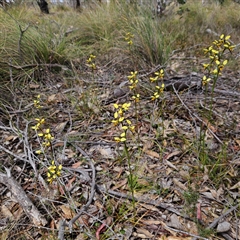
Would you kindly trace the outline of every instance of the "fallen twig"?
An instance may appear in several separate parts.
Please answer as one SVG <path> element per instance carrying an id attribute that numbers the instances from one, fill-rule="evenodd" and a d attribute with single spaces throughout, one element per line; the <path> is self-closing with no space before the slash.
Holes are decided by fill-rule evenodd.
<path id="1" fill-rule="evenodd" d="M 238 205 L 231 207 L 230 209 L 220 216 L 213 221 L 207 228 L 210 229 L 215 228 L 220 220 L 229 214 L 233 211 L 237 209 L 238 207 Z"/>
<path id="2" fill-rule="evenodd" d="M 177 229 L 167 226 L 166 224 L 162 222 L 162 223 L 167 230 L 170 230 L 175 232 L 184 234 L 188 235 L 197 239 L 210 240 L 207 238 L 203 238 L 205 237 L 198 236 L 194 234 L 192 234 L 188 232 L 187 232 Z"/>
<path id="3" fill-rule="evenodd" d="M 192 220 L 190 217 L 181 213 L 177 210 L 167 204 L 161 202 L 156 200 L 151 200 L 139 198 L 135 197 L 134 200 L 137 202 L 152 205 L 158 208 L 161 208 L 169 211 L 170 212 L 174 213 L 187 219 Z M 121 198 L 127 199 L 132 201 L 133 200 L 132 196 L 124 193 L 116 192 L 118 191 L 108 190 L 104 188 L 106 187 L 96 185 L 97 190 L 98 190 L 107 194 Z"/>
<path id="4" fill-rule="evenodd" d="M 12 156 L 16 158 L 17 159 L 21 160 L 22 161 L 27 161 L 27 160 L 15 154 L 1 145 L 0 146 L 0 150 L 2 150 Z"/>
<path id="5" fill-rule="evenodd" d="M 12 176 L 11 178 L 10 170 L 6 169 L 7 170 L 7 174 L 0 173 L 0 182 L 6 186 L 11 192 L 15 198 L 15 200 L 16 198 L 24 211 L 33 223 L 38 226 L 44 226 L 47 224 L 47 220 L 43 217 L 32 202 L 28 197 L 25 192 L 22 188 L 19 183 L 15 181 L 15 180 Z"/>
<path id="6" fill-rule="evenodd" d="M 81 216 L 84 211 L 86 211 L 92 202 L 93 198 L 95 194 L 95 188 L 96 184 L 95 180 L 96 178 L 96 174 L 95 167 L 92 161 L 88 155 L 78 146 L 75 145 L 76 149 L 84 155 L 87 159 L 91 167 L 92 171 L 92 175 L 91 190 L 90 195 L 88 201 L 80 210 L 76 215 L 76 216 L 69 221 L 69 229 L 71 234 L 72 230 L 73 225 L 77 219 Z"/>
<path id="7" fill-rule="evenodd" d="M 216 93 L 220 93 L 225 95 L 232 96 L 237 97 L 235 96 L 240 97 L 240 93 L 238 92 L 227 91 L 227 90 L 214 89 L 215 94 Z M 210 92 L 212 92 L 212 89 L 210 88 L 207 90 Z"/>
<path id="8" fill-rule="evenodd" d="M 189 108 L 183 101 L 179 95 L 175 87 L 173 86 L 175 85 L 172 86 L 175 93 L 178 98 L 182 104 L 188 111 L 189 113 L 202 123 L 208 128 L 208 130 L 219 143 L 223 144 L 223 143 L 214 133 L 200 117 L 199 118 L 197 114 L 192 112 Z"/>

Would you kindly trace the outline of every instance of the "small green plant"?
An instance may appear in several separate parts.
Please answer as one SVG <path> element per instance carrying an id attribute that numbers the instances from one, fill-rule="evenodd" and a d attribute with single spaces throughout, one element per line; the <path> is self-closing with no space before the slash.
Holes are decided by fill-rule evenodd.
<path id="1" fill-rule="evenodd" d="M 204 49 L 204 54 L 209 57 L 209 62 L 204 64 L 203 65 L 204 69 L 206 72 L 202 79 L 202 84 L 206 89 L 206 94 L 207 94 L 208 83 L 212 82 L 211 91 L 211 101 L 210 106 L 209 119 L 213 118 L 212 117 L 213 99 L 214 90 L 216 86 L 217 82 L 217 81 L 228 61 L 225 57 L 225 52 L 227 51 L 231 53 L 232 53 L 233 50 L 235 46 L 231 44 L 229 40 L 231 36 L 225 36 L 223 33 L 219 38 L 219 39 L 214 41 L 212 45 L 207 48 Z M 206 100 L 205 103 L 206 105 Z"/>
<path id="2" fill-rule="evenodd" d="M 47 175 L 48 179 L 46 180 L 51 184 L 55 179 L 56 181 L 56 178 L 61 176 L 62 166 L 63 165 L 58 165 L 57 167 L 54 160 L 50 163 L 52 164 L 48 167 L 48 171 Z"/>
<path id="3" fill-rule="evenodd" d="M 189 189 L 183 193 L 183 195 L 185 202 L 184 204 L 185 212 L 189 215 L 195 219 L 199 235 L 203 237 L 207 237 L 211 235 L 213 232 L 213 230 L 212 229 L 208 229 L 200 224 L 199 221 L 197 214 L 197 204 L 199 197 L 199 193 L 195 190 L 190 187 L 189 188 Z"/>
<path id="4" fill-rule="evenodd" d="M 136 71 L 130 73 L 132 74 L 128 76 L 129 84 L 129 88 L 132 93 L 133 93 L 132 99 L 134 103 L 134 107 L 136 119 L 137 124 L 136 125 L 136 129 L 138 140 L 138 147 L 140 143 L 140 134 L 138 129 L 139 115 L 139 107 L 140 95 L 137 90 L 137 88 L 139 81 L 137 76 L 138 72 Z"/>
<path id="5" fill-rule="evenodd" d="M 129 49 L 133 44 L 133 41 L 134 35 L 129 32 L 127 33 L 126 34 L 125 38 L 124 38 L 128 45 L 129 45 Z"/>
<path id="6" fill-rule="evenodd" d="M 133 41 L 134 35 L 129 32 L 127 33 L 126 34 L 126 35 L 124 39 L 127 43 L 128 44 L 128 48 L 131 59 L 132 64 L 134 67 L 133 66 L 134 70 L 136 68 L 135 65 L 136 65 L 134 55 L 133 45 Z M 133 75 L 129 77 L 132 77 L 132 81 L 136 76 L 137 72 L 136 71 L 131 73 L 135 73 L 135 76 Z M 130 78 L 129 79 L 130 81 Z"/>
<path id="7" fill-rule="evenodd" d="M 113 139 L 119 143 L 123 143 L 124 147 L 124 152 L 126 156 L 128 163 L 129 174 L 128 177 L 128 183 L 130 188 L 133 201 L 133 208 L 135 205 L 134 191 L 138 188 L 138 177 L 134 174 L 132 166 L 131 157 L 128 146 L 128 142 L 130 135 L 137 131 L 138 137 L 138 148 L 140 145 L 140 136 L 139 129 L 133 125 L 131 120 L 128 118 L 126 112 L 131 108 L 131 102 L 125 102 L 127 103 L 119 104 L 115 103 L 113 106 L 115 108 L 113 124 L 118 127 L 119 135 Z M 131 99 L 134 103 L 135 116 L 136 124 L 137 127 L 140 120 L 139 118 L 139 114 L 140 108 L 139 110 L 140 95 L 138 92 L 138 85 L 139 81 L 137 76 L 138 72 L 133 70 L 128 77 L 129 83 L 129 90 L 133 93 Z M 162 96 L 165 86 L 163 82 L 164 70 L 160 68 L 159 72 L 155 72 L 154 78 L 150 78 L 150 82 L 155 84 L 155 92 L 151 97 L 151 101 L 157 100 Z M 132 45 L 131 39 L 132 35 L 130 35 L 124 39 L 129 41 L 128 45 Z M 161 115 L 163 110 L 163 106 L 161 103 L 161 109 L 160 113 Z M 161 86 L 158 86 L 158 81 L 161 81 Z"/>
<path id="8" fill-rule="evenodd" d="M 219 78 L 221 75 L 223 70 L 228 63 L 228 59 L 226 59 L 226 53 L 232 53 L 235 46 L 230 42 L 230 36 L 222 34 L 217 40 L 213 41 L 212 45 L 204 49 L 203 50 L 205 55 L 209 58 L 208 62 L 203 64 L 203 66 L 205 73 L 202 79 L 202 85 L 205 89 L 205 103 L 206 109 L 203 110 L 207 112 L 206 117 L 209 122 L 213 122 L 213 109 L 214 91 Z M 212 165 L 211 157 L 209 155 L 209 151 L 206 144 L 206 132 L 202 124 L 200 131 L 199 148 L 199 159 L 201 163 L 205 166 L 209 164 Z M 210 87 L 210 107 L 207 107 L 208 105 L 207 101 L 208 97 L 208 88 L 210 83 L 212 84 Z M 214 164 L 211 172 L 215 172 L 221 162 L 218 161 Z"/>
<path id="9" fill-rule="evenodd" d="M 96 71 L 96 67 L 95 60 L 96 56 L 92 54 L 91 53 L 89 57 L 86 61 L 88 67 L 89 66 L 91 69 L 93 73 L 95 69 Z"/>
<path id="10" fill-rule="evenodd" d="M 196 190 L 194 190 L 190 187 L 187 192 L 186 190 L 183 195 L 185 201 L 184 206 L 185 204 L 185 209 L 186 213 L 192 216 L 196 216 L 196 207 L 197 201 L 199 197 L 199 195 Z"/>
<path id="11" fill-rule="evenodd" d="M 46 155 L 47 152 L 50 147 L 51 151 L 51 157 L 54 158 L 54 153 L 52 145 L 52 140 L 53 142 L 54 138 L 51 132 L 50 128 L 44 128 L 44 125 L 46 122 L 44 118 L 35 118 L 36 124 L 31 128 L 36 131 L 37 135 L 39 138 L 39 142 L 41 145 L 41 149 L 35 151 L 37 155 L 38 154 L 42 154 Z M 54 160 L 52 160 L 50 165 L 48 168 L 47 176 L 47 180 L 50 184 L 60 176 L 61 176 L 62 166 L 61 164 L 57 166 Z M 39 94 L 36 99 L 34 101 L 34 107 L 37 109 L 41 109 L 42 107 L 40 103 L 41 99 L 40 100 L 41 96 Z"/>
<path id="12" fill-rule="evenodd" d="M 154 84 L 155 88 L 153 93 L 151 96 L 151 101 L 154 101 L 157 106 L 157 108 L 160 110 L 156 111 L 156 112 L 157 118 L 161 119 L 161 128 L 160 126 L 161 131 L 158 133 L 156 133 L 156 137 L 158 138 L 157 134 L 158 135 L 164 136 L 165 127 L 164 126 L 164 116 L 163 118 L 165 103 L 163 96 L 165 85 L 163 82 L 164 75 L 164 71 L 165 70 L 161 69 L 160 70 L 154 73 L 154 77 L 149 77 L 150 83 Z"/>
<path id="13" fill-rule="evenodd" d="M 135 207 L 134 188 L 136 184 L 136 179 L 133 173 L 131 162 L 131 158 L 127 144 L 127 135 L 129 131 L 132 133 L 135 131 L 135 127 L 132 123 L 125 115 L 126 111 L 128 111 L 131 105 L 130 101 L 129 103 L 119 104 L 114 104 L 114 108 L 116 109 L 114 115 L 114 120 L 111 122 L 115 125 L 113 126 L 118 126 L 119 134 L 119 136 L 115 137 L 114 140 L 119 143 L 120 142 L 124 144 L 124 151 L 126 155 L 128 163 L 129 174 L 128 178 L 128 182 L 131 192 L 133 204 L 133 207 Z"/>
<path id="14" fill-rule="evenodd" d="M 165 87 L 164 83 L 162 82 L 163 80 L 164 74 L 164 70 L 162 69 L 161 68 L 159 72 L 155 72 L 155 76 L 154 77 L 150 77 L 150 82 L 155 84 L 155 89 L 154 93 L 151 97 L 152 102 L 153 101 L 157 99 L 159 99 L 163 92 Z M 158 85 L 158 81 L 161 81 L 161 86 Z"/>
<path id="15" fill-rule="evenodd" d="M 197 224 L 197 226 L 198 232 L 201 237 L 206 237 L 204 238 L 208 237 L 214 233 L 214 229 L 210 229 L 203 226 L 199 224 Z"/>

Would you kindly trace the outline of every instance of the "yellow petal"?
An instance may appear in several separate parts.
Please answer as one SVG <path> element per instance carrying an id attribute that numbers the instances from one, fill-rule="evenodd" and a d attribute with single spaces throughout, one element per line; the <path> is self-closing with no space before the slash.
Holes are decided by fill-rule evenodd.
<path id="1" fill-rule="evenodd" d="M 113 103 L 114 108 L 118 109 L 119 107 L 119 105 L 115 103 L 114 105 Z"/>
<path id="2" fill-rule="evenodd" d="M 127 130 L 129 128 L 126 126 L 122 126 L 123 131 L 124 130 Z"/>
<path id="3" fill-rule="evenodd" d="M 223 63 L 223 65 L 226 65 L 228 62 L 228 60 L 224 60 Z"/>

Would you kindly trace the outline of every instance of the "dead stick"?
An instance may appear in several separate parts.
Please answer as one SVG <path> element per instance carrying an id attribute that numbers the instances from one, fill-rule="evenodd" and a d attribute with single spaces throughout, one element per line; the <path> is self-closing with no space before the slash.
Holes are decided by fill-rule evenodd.
<path id="1" fill-rule="evenodd" d="M 154 206 L 158 208 L 161 208 L 169 211 L 170 212 L 174 213 L 179 216 L 181 216 L 187 219 L 192 220 L 190 217 L 181 213 L 177 210 L 169 205 L 156 200 L 151 200 L 147 199 L 137 198 L 135 196 L 134 200 L 137 202 L 146 204 Z M 129 194 L 121 193 L 116 191 L 110 190 L 105 189 L 105 187 L 97 185 L 96 186 L 97 190 L 98 190 L 107 194 L 117 197 L 127 199 L 131 201 L 133 200 L 132 196 L 128 195 Z"/>
<path id="2" fill-rule="evenodd" d="M 15 198 L 16 199 L 17 199 L 22 208 L 32 222 L 37 226 L 44 226 L 47 224 L 47 220 L 43 217 L 35 206 L 32 202 L 28 197 L 25 192 L 22 188 L 18 182 L 16 182 L 14 178 L 10 176 L 10 171 L 7 169 L 6 169 L 8 173 L 7 175 L 2 173 L 0 173 L 0 182 L 6 186 L 11 192 Z"/>
<path id="3" fill-rule="evenodd" d="M 76 215 L 75 217 L 70 220 L 69 224 L 69 228 L 70 232 L 72 231 L 72 227 L 73 225 L 76 221 L 82 214 L 83 212 L 87 210 L 91 203 L 92 203 L 94 195 L 95 195 L 95 188 L 96 184 L 95 180 L 96 178 L 96 174 L 95 167 L 92 161 L 88 155 L 78 146 L 75 145 L 76 149 L 84 155 L 87 159 L 90 164 L 92 171 L 92 175 L 91 190 L 90 195 L 88 201 L 80 210 Z"/>
<path id="4" fill-rule="evenodd" d="M 189 108 L 183 101 L 179 95 L 175 87 L 174 86 L 173 84 L 173 88 L 176 95 L 185 108 L 189 111 L 190 115 L 194 116 L 196 118 L 208 128 L 208 130 L 213 136 L 220 144 L 224 144 L 223 143 L 214 133 L 207 125 L 197 114 L 192 112 Z"/>
<path id="5" fill-rule="evenodd" d="M 238 205 L 231 207 L 230 209 L 220 216 L 213 221 L 207 228 L 210 229 L 215 228 L 219 221 L 223 218 L 229 214 L 233 211 L 237 209 L 238 207 Z"/>

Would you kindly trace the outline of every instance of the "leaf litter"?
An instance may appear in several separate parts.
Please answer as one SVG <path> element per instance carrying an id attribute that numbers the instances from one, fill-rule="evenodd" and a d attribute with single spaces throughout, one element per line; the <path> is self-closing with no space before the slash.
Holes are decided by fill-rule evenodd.
<path id="1" fill-rule="evenodd" d="M 44 115 L 49 121 L 49 125 L 53 127 L 56 138 L 53 146 L 57 161 L 63 165 L 63 174 L 59 179 L 58 184 L 48 186 L 44 184 L 46 173 L 45 167 L 48 155 L 42 160 L 33 152 L 39 147 L 36 135 L 28 130 L 28 146 L 21 133 L 28 125 L 27 120 L 36 118 L 30 109 L 20 114 L 13 112 L 9 125 L 1 123 L 1 158 L 4 159 L 1 164 L 2 172 L 9 168 L 12 176 L 22 186 L 21 193 L 26 192 L 27 196 L 45 219 L 42 228 L 36 228 L 28 218 L 28 212 L 21 203 L 22 199 L 17 199 L 18 206 L 5 182 L 1 181 L 1 220 L 7 222 L 1 231 L 5 233 L 5 238 L 14 239 L 15 232 L 22 231 L 24 235 L 31 235 L 38 239 L 43 239 L 47 232 L 54 231 L 59 237 L 62 230 L 66 239 L 122 239 L 163 239 L 171 240 L 184 239 L 227 239 L 240 239 L 238 222 L 239 208 L 239 155 L 239 127 L 240 113 L 239 96 L 234 97 L 215 93 L 215 122 L 210 122 L 202 116 L 200 101 L 204 100 L 203 90 L 191 89 L 182 92 L 166 91 L 164 112 L 159 116 L 158 108 L 151 105 L 146 94 L 142 96 L 141 109 L 144 117 L 139 126 L 141 153 L 135 143 L 131 143 L 130 147 L 135 160 L 132 164 L 138 179 L 135 191 L 136 209 L 131 209 L 131 198 L 127 181 L 128 171 L 125 158 L 122 154 L 122 146 L 115 143 L 113 138 L 117 133 L 111 123 L 113 112 L 112 106 L 105 101 L 107 97 L 112 100 L 112 96 L 105 97 L 111 92 L 110 85 L 102 85 L 92 92 L 89 81 L 83 81 L 84 89 L 82 93 L 72 91 L 67 80 L 59 86 L 57 93 L 54 88 L 50 89 L 42 82 L 35 86 L 33 96 L 43 92 L 46 100 Z M 205 146 L 198 146 L 201 131 L 205 131 Z M 27 105 L 32 101 L 19 93 L 18 97 Z M 102 68 L 97 77 L 105 79 L 107 74 Z M 90 157 L 96 171 L 94 182 L 91 165 L 88 159 Z M 82 211 L 77 221 L 73 221 L 72 228 L 68 224 L 77 214 Z M 149 107 L 153 110 L 154 119 L 147 118 Z M 116 96 L 115 102 L 125 101 L 128 95 L 123 98 Z M 29 157 L 34 162 L 38 176 L 34 172 Z M 226 91 L 232 87 L 230 83 L 222 88 Z M 199 148 L 207 149 L 202 156 Z M 97 90 L 93 99 L 88 98 Z M 31 83 L 26 91 L 33 89 Z M 78 145 L 84 153 L 74 146 Z M 38 181 L 39 175 L 44 180 Z M 141 82 L 148 81 L 142 77 Z M 93 197 L 91 190 L 95 188 Z M 187 105 L 183 105 L 179 98 Z M 130 116 L 134 119 L 134 112 Z M 65 226 L 61 221 L 65 220 Z"/>

